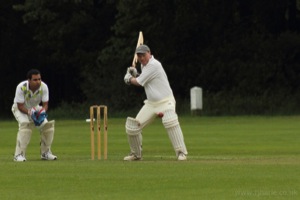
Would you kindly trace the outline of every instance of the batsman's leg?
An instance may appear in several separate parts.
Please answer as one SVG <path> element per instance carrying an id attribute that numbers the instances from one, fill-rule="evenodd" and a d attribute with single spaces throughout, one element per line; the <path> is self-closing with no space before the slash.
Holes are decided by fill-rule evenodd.
<path id="1" fill-rule="evenodd" d="M 139 121 L 133 118 L 129 117 L 128 116 L 126 123 L 126 130 L 128 141 L 131 151 L 131 152 L 128 156 L 124 157 L 124 160 L 128 161 L 141 160 L 142 156 L 142 140 L 141 131 L 142 133 L 141 127 Z"/>
<path id="2" fill-rule="evenodd" d="M 172 144 L 176 154 L 178 160 L 185 160 L 187 159 L 186 156 L 188 153 L 185 144 L 184 139 L 181 128 L 179 124 L 178 117 L 174 110 L 170 109 L 165 111 L 162 120 L 164 126 L 167 131 L 169 138 Z"/>
<path id="3" fill-rule="evenodd" d="M 137 115 L 135 119 L 139 121 L 141 129 L 142 129 L 153 122 L 156 117 L 156 114 L 154 110 L 153 106 L 149 105 L 147 100 L 144 101 L 145 104 L 141 109 Z M 142 141 L 142 131 L 140 137 L 141 139 L 141 143 Z"/>
<path id="4" fill-rule="evenodd" d="M 26 156 L 26 150 L 31 138 L 32 132 L 33 124 L 29 122 L 24 122 L 19 124 L 19 130 L 17 134 L 17 139 L 15 152 L 14 157 L 14 161 L 21 162 L 26 161 L 25 154 Z"/>
<path id="5" fill-rule="evenodd" d="M 44 126 L 40 129 L 41 139 L 41 159 L 46 160 L 56 160 L 57 158 L 57 156 L 53 155 L 51 151 L 51 145 L 53 141 L 54 135 L 54 129 L 55 121 L 53 120 L 44 124 Z"/>

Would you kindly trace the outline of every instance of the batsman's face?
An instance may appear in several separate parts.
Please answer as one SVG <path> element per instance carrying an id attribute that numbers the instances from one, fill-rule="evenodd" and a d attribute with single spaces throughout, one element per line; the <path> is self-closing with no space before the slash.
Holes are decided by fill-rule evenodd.
<path id="1" fill-rule="evenodd" d="M 140 53 L 137 54 L 138 60 L 142 65 L 146 65 L 149 61 L 151 57 L 151 56 L 150 52 L 146 52 L 148 53 L 142 53 L 144 54 Z"/>
<path id="2" fill-rule="evenodd" d="M 35 75 L 32 75 L 31 79 L 28 79 L 29 83 L 29 87 L 33 92 L 38 89 L 39 89 L 39 88 L 41 84 L 41 75 L 39 74 Z"/>

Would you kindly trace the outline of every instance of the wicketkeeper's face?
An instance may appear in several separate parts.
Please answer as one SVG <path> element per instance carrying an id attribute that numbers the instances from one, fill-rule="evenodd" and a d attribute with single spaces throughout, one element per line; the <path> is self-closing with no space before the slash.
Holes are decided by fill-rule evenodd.
<path id="1" fill-rule="evenodd" d="M 138 60 L 142 65 L 146 65 L 149 61 L 151 57 L 151 56 L 150 52 L 146 52 L 148 53 L 139 53 L 137 54 Z"/>
<path id="2" fill-rule="evenodd" d="M 29 83 L 29 85 L 30 89 L 34 91 L 38 89 L 40 87 L 41 83 L 41 75 L 39 74 L 35 74 L 37 75 L 32 75 L 31 79 L 28 79 Z"/>

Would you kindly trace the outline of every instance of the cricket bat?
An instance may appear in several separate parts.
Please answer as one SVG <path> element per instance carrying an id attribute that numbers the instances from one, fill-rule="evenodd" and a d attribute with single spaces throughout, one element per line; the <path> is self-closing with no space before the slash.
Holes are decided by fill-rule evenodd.
<path id="1" fill-rule="evenodd" d="M 141 32 L 140 30 L 139 35 L 136 48 L 141 45 L 143 44 L 144 40 L 142 30 Z M 138 62 L 137 58 L 137 54 L 135 52 L 132 63 L 132 67 L 136 67 L 137 62 Z"/>

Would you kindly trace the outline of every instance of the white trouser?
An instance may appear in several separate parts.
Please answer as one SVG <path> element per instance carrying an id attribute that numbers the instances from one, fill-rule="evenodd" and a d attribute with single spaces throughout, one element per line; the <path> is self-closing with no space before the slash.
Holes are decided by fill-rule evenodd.
<path id="1" fill-rule="evenodd" d="M 174 98 L 172 97 L 168 97 L 170 98 L 166 98 L 158 102 L 151 102 L 147 100 L 144 101 L 144 105 L 141 109 L 137 115 L 135 119 L 139 121 L 142 128 L 149 124 L 157 117 L 157 113 L 162 112 L 163 112 L 166 110 L 174 110 L 175 112 L 176 103 Z"/>
<path id="2" fill-rule="evenodd" d="M 35 126 L 34 125 L 32 120 L 27 114 L 23 113 L 18 109 L 17 104 L 13 104 L 12 109 L 12 111 L 18 123 L 18 127 L 19 127 L 17 135 L 16 147 L 15 152 L 15 156 L 21 154 L 24 156 L 25 156 L 26 150 L 31 138 L 32 131 Z M 42 106 L 37 106 L 36 108 L 38 111 L 41 107 Z M 40 131 L 41 131 L 42 126 L 36 128 Z M 44 121 L 44 123 L 48 122 L 46 118 Z"/>
<path id="3" fill-rule="evenodd" d="M 169 97 L 158 102 L 151 102 L 147 100 L 145 100 L 144 105 L 137 115 L 136 120 L 140 123 L 140 127 L 141 129 L 149 124 L 157 117 L 157 113 L 161 112 L 166 114 L 162 117 L 162 119 L 163 125 L 164 125 L 167 131 L 169 137 L 174 149 L 177 156 L 181 153 L 188 154 L 185 144 L 184 139 L 180 125 L 178 121 L 177 115 L 175 110 L 176 108 L 176 102 L 174 98 L 173 97 Z M 139 142 L 142 146 L 142 136 L 140 133 L 139 138 Z"/>

